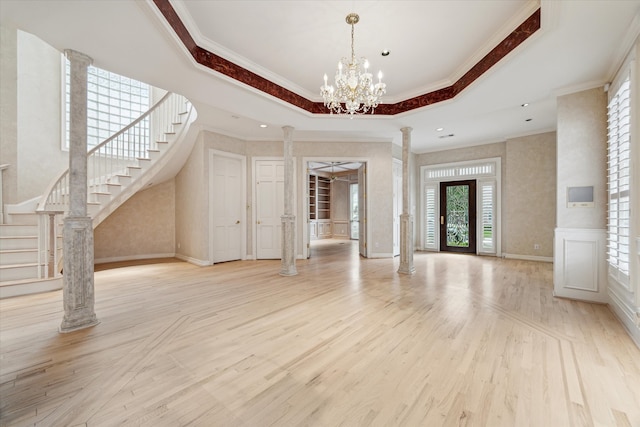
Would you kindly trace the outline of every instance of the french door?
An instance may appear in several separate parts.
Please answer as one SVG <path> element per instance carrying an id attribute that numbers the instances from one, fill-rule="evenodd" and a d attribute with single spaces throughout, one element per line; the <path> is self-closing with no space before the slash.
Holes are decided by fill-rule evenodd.
<path id="1" fill-rule="evenodd" d="M 476 180 L 466 180 L 462 181 L 440 182 L 440 251 L 446 251 L 468 253 L 476 253 Z"/>

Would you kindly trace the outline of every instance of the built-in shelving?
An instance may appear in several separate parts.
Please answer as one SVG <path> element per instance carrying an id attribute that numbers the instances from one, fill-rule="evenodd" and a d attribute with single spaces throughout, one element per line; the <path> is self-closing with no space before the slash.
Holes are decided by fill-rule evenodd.
<path id="1" fill-rule="evenodd" d="M 331 217 L 330 213 L 331 207 L 330 193 L 331 189 L 331 182 L 329 178 L 317 176 L 317 196 L 316 200 L 317 208 L 317 219 L 330 219 Z"/>
<path id="2" fill-rule="evenodd" d="M 331 237 L 331 180 L 325 177 L 314 175 L 309 175 L 309 204 L 308 209 L 309 213 L 310 235 L 311 240 Z"/>

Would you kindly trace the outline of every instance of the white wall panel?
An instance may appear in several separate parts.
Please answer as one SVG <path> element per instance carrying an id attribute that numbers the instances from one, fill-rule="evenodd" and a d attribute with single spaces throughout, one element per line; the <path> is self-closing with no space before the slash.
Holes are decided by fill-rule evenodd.
<path id="1" fill-rule="evenodd" d="M 605 260 L 606 231 L 599 229 L 571 229 L 555 228 L 555 257 L 556 261 L 554 265 L 554 296 L 597 302 L 607 302 L 606 259 Z"/>

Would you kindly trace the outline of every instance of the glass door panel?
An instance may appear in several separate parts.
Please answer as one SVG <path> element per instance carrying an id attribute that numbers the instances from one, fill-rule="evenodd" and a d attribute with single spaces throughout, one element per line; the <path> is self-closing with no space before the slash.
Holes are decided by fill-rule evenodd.
<path id="1" fill-rule="evenodd" d="M 441 199 L 440 208 L 440 250 L 445 251 L 476 253 L 476 184 L 475 180 L 466 181 L 446 182 L 441 183 L 440 194 Z"/>

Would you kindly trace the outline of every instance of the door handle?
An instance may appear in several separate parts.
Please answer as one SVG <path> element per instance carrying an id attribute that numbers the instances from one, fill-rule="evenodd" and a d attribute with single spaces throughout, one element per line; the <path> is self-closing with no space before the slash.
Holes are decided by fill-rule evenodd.
<path id="1" fill-rule="evenodd" d="M 240 220 L 237 220 L 235 224 L 240 224 Z"/>
<path id="2" fill-rule="evenodd" d="M 441 216 L 440 219 L 440 224 L 443 225 L 444 225 L 445 221 L 445 220 L 444 216 Z"/>
<path id="3" fill-rule="evenodd" d="M 261 224 L 261 220 L 260 222 L 258 219 L 257 224 Z"/>

